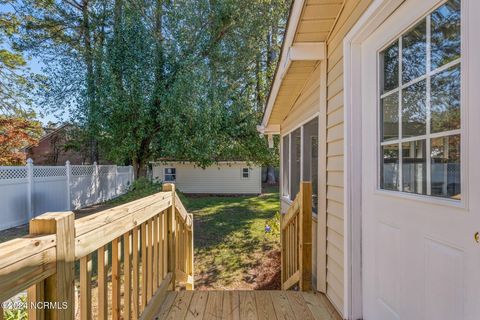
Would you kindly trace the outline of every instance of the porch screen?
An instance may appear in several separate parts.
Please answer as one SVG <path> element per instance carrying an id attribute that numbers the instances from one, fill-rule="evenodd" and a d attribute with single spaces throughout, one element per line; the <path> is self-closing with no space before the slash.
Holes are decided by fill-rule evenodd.
<path id="1" fill-rule="evenodd" d="M 314 213 L 317 213 L 318 195 L 318 129 L 319 131 L 318 122 L 318 118 L 316 118 L 304 125 L 303 130 L 303 181 L 310 181 L 312 184 L 312 209 Z"/>
<path id="2" fill-rule="evenodd" d="M 301 128 L 297 128 L 291 135 L 291 150 L 290 154 L 291 162 L 291 199 L 294 200 L 299 191 L 301 176 Z"/>
<path id="3" fill-rule="evenodd" d="M 283 196 L 288 198 L 290 193 L 289 183 L 290 181 L 289 174 L 289 170 L 290 164 L 289 157 L 290 135 L 286 135 L 288 136 L 283 137 L 282 146 L 282 162 L 283 166 L 282 175 L 282 194 Z"/>

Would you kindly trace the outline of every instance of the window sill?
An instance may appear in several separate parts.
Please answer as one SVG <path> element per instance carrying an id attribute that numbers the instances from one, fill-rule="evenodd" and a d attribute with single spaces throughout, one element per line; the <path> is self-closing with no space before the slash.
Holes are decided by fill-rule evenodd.
<path id="1" fill-rule="evenodd" d="M 415 194 L 397 191 L 393 191 L 380 189 L 376 189 L 374 193 L 375 195 L 387 197 L 392 197 L 403 200 L 410 200 L 417 201 L 422 203 L 442 206 L 446 206 L 463 210 L 467 210 L 468 208 L 465 199 L 459 200 L 437 197 L 422 195 Z"/>

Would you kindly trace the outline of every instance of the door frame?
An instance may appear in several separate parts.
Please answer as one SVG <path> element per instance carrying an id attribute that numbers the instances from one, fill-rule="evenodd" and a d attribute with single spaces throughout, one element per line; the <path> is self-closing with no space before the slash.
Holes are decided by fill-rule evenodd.
<path id="1" fill-rule="evenodd" d="M 373 32 L 402 4 L 405 0 L 374 0 L 345 37 L 343 42 L 344 70 L 344 135 L 345 139 L 344 148 L 344 183 L 345 187 L 344 192 L 345 203 L 344 208 L 344 233 L 345 237 L 344 248 L 344 287 L 344 318 L 354 320 L 363 318 L 362 259 L 362 148 L 362 89 L 361 85 L 362 67 L 361 44 Z"/>
<path id="2" fill-rule="evenodd" d="M 345 170 L 344 181 L 345 188 L 344 193 L 345 204 L 344 209 L 345 222 L 344 227 L 345 240 L 344 247 L 345 254 L 344 259 L 345 270 L 344 275 L 345 290 L 344 297 L 344 314 L 347 319 L 362 319 L 363 315 L 362 260 L 362 134 L 362 89 L 361 85 L 362 69 L 362 43 L 369 36 L 406 0 L 372 0 L 371 4 L 344 39 L 344 106 L 345 110 L 344 119 L 345 123 L 344 130 L 345 141 L 344 148 L 344 166 Z M 465 191 L 462 196 L 462 202 L 453 206 L 468 209 L 468 180 L 466 173 L 468 154 L 467 149 L 468 141 L 467 128 L 468 108 L 462 107 L 462 187 Z M 462 43 L 462 82 L 466 84 L 469 72 L 467 67 L 469 60 L 468 43 Z M 468 16 L 464 12 L 468 11 L 470 0 L 462 0 L 462 19 L 464 23 L 462 27 L 462 39 L 468 39 Z M 468 87 L 464 87 L 462 91 L 462 106 L 467 105 Z M 438 4 L 444 0 L 435 0 Z M 421 199 L 425 202 L 429 199 Z M 453 205 L 447 202 L 445 204 Z"/>

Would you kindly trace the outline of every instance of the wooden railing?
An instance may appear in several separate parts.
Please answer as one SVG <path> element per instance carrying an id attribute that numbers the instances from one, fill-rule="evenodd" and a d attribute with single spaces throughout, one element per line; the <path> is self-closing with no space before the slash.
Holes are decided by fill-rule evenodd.
<path id="1" fill-rule="evenodd" d="M 52 303 L 44 307 L 33 308 L 31 304 L 28 309 L 29 319 L 151 319 L 158 310 L 168 290 L 173 290 L 184 282 L 188 290 L 193 288 L 193 219 L 186 211 L 176 193 L 173 185 L 166 184 L 163 192 L 76 220 L 72 212 L 46 213 L 30 221 L 30 236 L 0 244 L 0 302 L 6 300 L 28 288 L 28 301 L 34 303 L 45 302 Z M 4 315 L 0 307 L 0 320 Z"/>
<path id="2" fill-rule="evenodd" d="M 307 291 L 311 289 L 312 257 L 312 188 L 310 182 L 302 182 L 300 186 L 300 190 L 295 199 L 281 220 L 281 276 L 282 290 L 287 290 L 297 285 L 300 291 Z"/>

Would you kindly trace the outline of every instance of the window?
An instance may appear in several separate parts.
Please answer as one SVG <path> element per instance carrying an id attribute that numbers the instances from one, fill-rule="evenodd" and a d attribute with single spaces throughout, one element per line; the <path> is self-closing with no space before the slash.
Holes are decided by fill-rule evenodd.
<path id="1" fill-rule="evenodd" d="M 312 184 L 312 211 L 317 214 L 318 202 L 318 163 L 319 159 L 318 154 L 319 143 L 318 138 L 318 131 L 319 125 L 318 118 L 313 119 L 282 138 L 282 195 L 290 200 L 294 200 L 299 191 L 300 181 L 310 181 Z"/>
<path id="2" fill-rule="evenodd" d="M 429 14 L 397 39 L 380 53 L 380 116 L 381 121 L 380 152 L 381 156 L 380 189 L 457 199 L 461 198 L 460 158 L 461 124 L 460 108 L 461 72 L 460 0 L 449 0 Z"/>
<path id="3" fill-rule="evenodd" d="M 250 169 L 246 167 L 247 168 L 242 168 L 242 177 L 243 179 L 247 179 L 250 178 Z"/>
<path id="4" fill-rule="evenodd" d="M 176 168 L 165 168 L 164 171 L 164 181 L 167 182 L 175 182 L 176 180 Z"/>
<path id="5" fill-rule="evenodd" d="M 290 135 L 287 135 L 283 137 L 282 144 L 282 168 L 283 166 L 282 175 L 282 195 L 285 197 L 289 198 L 290 193 L 290 187 L 289 189 L 290 181 L 289 173 L 290 171 L 290 163 L 289 159 L 290 149 Z"/>

